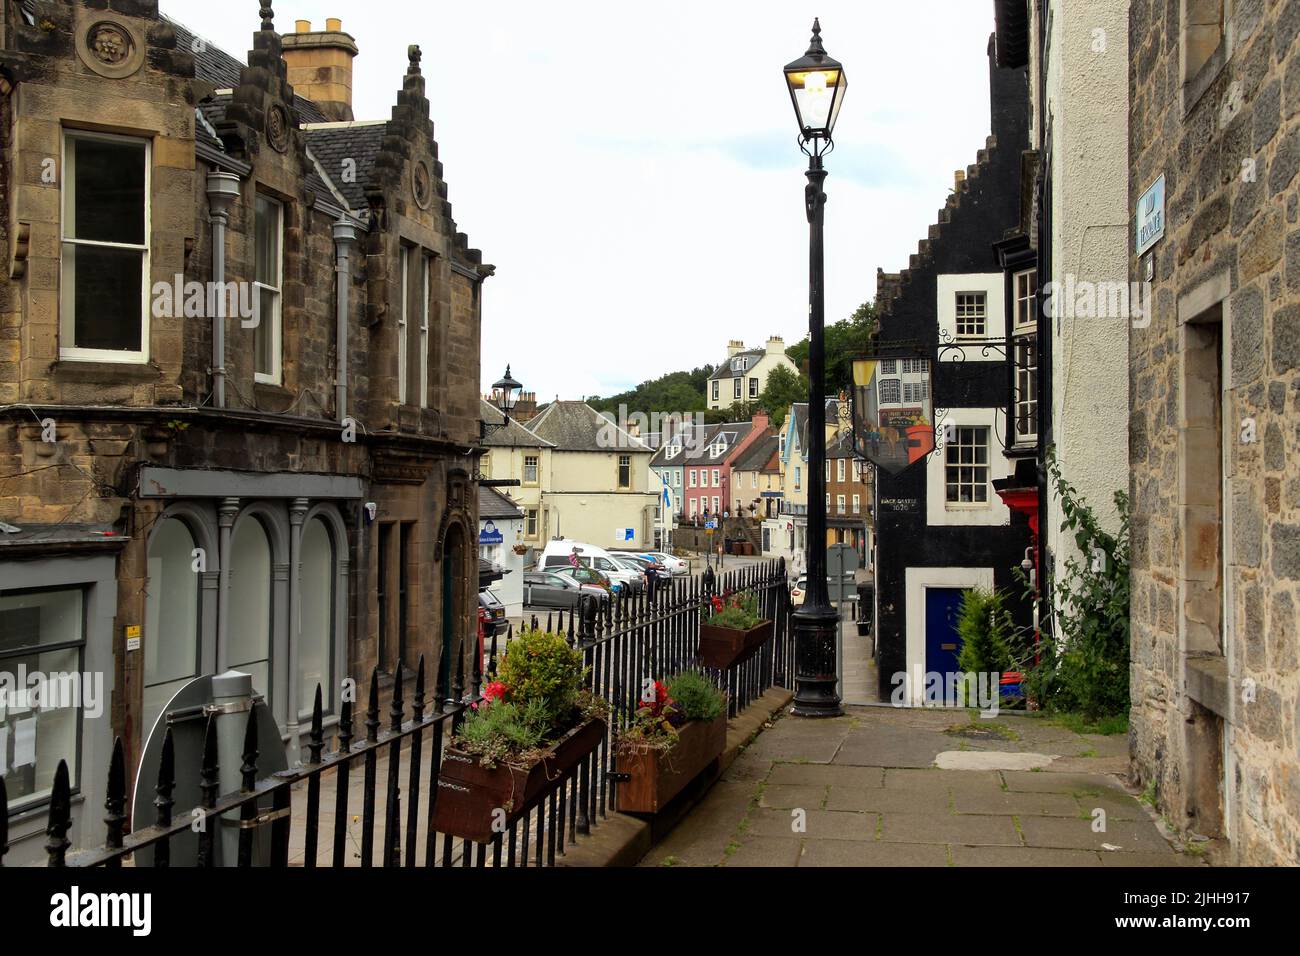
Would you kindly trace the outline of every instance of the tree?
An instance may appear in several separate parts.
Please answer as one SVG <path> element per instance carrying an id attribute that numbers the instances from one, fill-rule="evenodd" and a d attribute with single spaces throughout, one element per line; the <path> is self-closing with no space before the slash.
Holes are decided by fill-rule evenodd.
<path id="1" fill-rule="evenodd" d="M 808 401 L 809 383 L 806 375 L 794 373 L 784 366 L 777 366 L 768 375 L 764 389 L 757 400 L 757 404 L 767 411 L 772 426 L 778 428 L 782 425 L 791 403 Z"/>
<path id="2" fill-rule="evenodd" d="M 852 387 L 852 359 L 867 352 L 871 338 L 877 327 L 876 309 L 873 302 L 865 302 L 857 308 L 851 316 L 827 326 L 824 334 L 825 352 L 825 375 L 824 379 L 827 396 L 833 396 Z M 807 375 L 810 340 L 806 337 L 787 349 L 787 354 L 800 370 Z"/>
<path id="3" fill-rule="evenodd" d="M 680 413 L 702 411 L 706 408 L 705 395 L 706 383 L 713 370 L 711 364 L 688 371 L 675 371 L 642 383 L 634 389 L 606 398 L 598 396 L 588 396 L 587 401 L 596 411 L 619 413 L 620 404 L 626 406 L 628 413 L 640 412 L 648 416 L 654 413 Z"/>

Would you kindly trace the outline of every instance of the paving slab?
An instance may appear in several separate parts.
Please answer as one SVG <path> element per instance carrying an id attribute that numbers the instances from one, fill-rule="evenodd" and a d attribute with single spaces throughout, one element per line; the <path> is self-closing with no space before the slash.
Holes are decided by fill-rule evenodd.
<path id="1" fill-rule="evenodd" d="M 771 766 L 769 775 L 765 778 L 769 784 L 793 784 L 841 786 L 861 788 L 881 788 L 884 784 L 884 767 L 846 766 L 831 764 L 778 763 Z"/>
<path id="2" fill-rule="evenodd" d="M 1071 792 L 1082 789 L 1122 789 L 1117 779 L 1110 775 L 1091 773 L 1055 773 L 1047 771 L 1003 771 L 1002 777 L 1006 784 L 1006 789 L 1010 791 L 1041 792 Z"/>
<path id="3" fill-rule="evenodd" d="M 966 866 L 1004 868 L 1041 867 L 1098 867 L 1102 865 L 1097 852 L 1077 849 L 1057 849 L 1033 847 L 986 847 L 952 846 L 951 851 L 954 865 L 960 867 Z"/>
<path id="4" fill-rule="evenodd" d="M 1084 810 L 1071 794 L 1024 792 L 1000 792 L 992 793 L 982 789 L 966 790 L 954 788 L 953 797 L 953 807 L 958 814 L 988 814 L 1034 816 L 1053 816 L 1080 819 Z"/>
<path id="5" fill-rule="evenodd" d="M 1103 843 L 1119 848 L 1118 852 L 1163 852 L 1172 856 L 1175 852 L 1151 821 L 1124 821 L 1108 820 L 1105 833 L 1094 833 L 1092 819 L 1077 818 L 1072 820 L 1058 817 L 1020 817 L 1019 822 L 1026 846 L 1104 850 Z"/>
<path id="6" fill-rule="evenodd" d="M 903 789 L 917 791 L 954 788 L 967 792 L 978 790 L 989 792 L 1002 792 L 1002 779 L 996 771 L 963 771 L 936 769 L 891 768 L 886 770 L 885 789 Z"/>
<path id="7" fill-rule="evenodd" d="M 946 846 L 917 844 L 887 843 L 864 843 L 845 841 L 809 841 L 805 842 L 798 866 L 803 867 L 940 867 L 948 865 L 948 852 Z"/>
<path id="8" fill-rule="evenodd" d="M 793 867 L 798 864 L 801 846 L 801 840 L 794 838 L 765 837 L 757 836 L 746 839 L 732 853 L 725 855 L 721 865 L 728 867 Z"/>
<path id="9" fill-rule="evenodd" d="M 1011 816 L 939 815 L 928 813 L 883 813 L 880 839 L 885 842 L 959 844 L 977 846 L 1022 846 Z"/>
<path id="10" fill-rule="evenodd" d="M 865 789 L 832 785 L 824 806 L 827 810 L 866 812 L 920 812 L 938 814 L 947 814 L 951 812 L 951 795 L 947 790 L 939 789 L 918 791 L 901 789 Z"/>
<path id="11" fill-rule="evenodd" d="M 814 809 L 822 809 L 828 788 L 826 785 L 768 785 L 764 789 L 759 803 L 760 807 L 783 809 L 795 808 Z"/>
<path id="12" fill-rule="evenodd" d="M 999 749 L 987 751 L 945 751 L 936 755 L 934 765 L 941 769 L 966 770 L 1029 770 L 1039 767 L 1047 767 L 1056 759 L 1054 755 L 1037 753 L 1010 752 Z M 1011 748 L 1016 745 L 1008 744 Z"/>
<path id="13" fill-rule="evenodd" d="M 742 840 L 750 835 L 774 837 L 788 837 L 793 836 L 816 840 L 854 840 L 868 842 L 874 839 L 877 827 L 876 814 L 818 810 L 805 810 L 801 817 L 793 810 L 782 810 L 757 808 L 748 815 L 746 828 L 742 834 Z M 803 830 L 794 829 L 801 823 Z"/>

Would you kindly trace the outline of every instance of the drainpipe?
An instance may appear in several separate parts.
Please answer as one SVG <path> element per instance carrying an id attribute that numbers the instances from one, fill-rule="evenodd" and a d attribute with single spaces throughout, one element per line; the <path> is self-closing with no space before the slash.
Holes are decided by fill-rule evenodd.
<path id="1" fill-rule="evenodd" d="M 335 387 L 336 412 L 341 423 L 347 415 L 347 366 L 348 298 L 350 282 L 349 256 L 352 243 L 356 241 L 356 227 L 342 215 L 333 225 L 332 229 L 336 253 L 335 271 L 336 275 L 336 379 Z"/>
<path id="2" fill-rule="evenodd" d="M 218 508 L 219 534 L 219 577 L 217 631 L 217 658 L 216 669 L 219 673 L 228 667 L 229 659 L 229 602 L 231 559 L 231 540 L 233 524 L 238 513 L 240 499 L 236 497 L 227 497 L 222 499 Z"/>
<path id="3" fill-rule="evenodd" d="M 215 171 L 208 174 L 206 188 L 212 224 L 213 281 L 218 292 L 217 299 L 218 304 L 213 316 L 212 367 L 214 407 L 225 408 L 224 336 L 227 298 L 224 294 L 225 270 L 225 235 L 230 207 L 240 194 L 240 178 L 234 173 Z"/>
<path id="4" fill-rule="evenodd" d="M 302 611 L 301 548 L 304 519 L 310 503 L 306 497 L 298 497 L 291 500 L 289 507 L 289 518 L 291 526 L 289 584 L 289 609 L 290 613 L 288 659 L 288 692 L 286 733 L 288 737 L 287 756 L 289 767 L 301 765 L 299 711 L 299 693 L 306 694 L 308 689 L 299 687 L 299 664 L 301 649 Z"/>

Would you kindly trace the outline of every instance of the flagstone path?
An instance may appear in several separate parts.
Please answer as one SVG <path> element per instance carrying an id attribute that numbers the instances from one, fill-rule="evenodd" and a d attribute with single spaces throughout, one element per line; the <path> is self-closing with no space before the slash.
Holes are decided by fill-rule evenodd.
<path id="1" fill-rule="evenodd" d="M 698 806 L 640 862 L 642 866 L 1173 866 L 1202 865 L 1201 853 L 1176 850 L 1146 806 L 1124 788 L 1121 778 L 1128 766 L 1125 736 L 1080 735 L 1036 715 L 1002 715 L 989 720 L 963 710 L 917 710 L 880 707 L 851 707 L 843 718 L 812 720 L 783 716 L 738 757 Z"/>

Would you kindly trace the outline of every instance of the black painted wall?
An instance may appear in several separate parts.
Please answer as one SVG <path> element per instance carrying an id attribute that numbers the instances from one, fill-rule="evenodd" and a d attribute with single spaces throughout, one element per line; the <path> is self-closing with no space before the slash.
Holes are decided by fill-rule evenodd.
<path id="1" fill-rule="evenodd" d="M 956 204 L 929 244 L 928 256 L 913 259 L 898 296 L 885 306 L 879 333 L 879 346 L 919 342 L 933 358 L 937 340 L 937 277 L 942 274 L 1001 272 L 993 246 L 1020 223 L 1020 156 L 1028 147 L 1028 90 L 1026 69 L 999 69 L 995 64 L 990 41 L 990 104 L 994 142 Z M 1017 619 L 1027 619 L 1029 612 L 1012 569 L 1019 566 L 1030 538 L 1027 522 L 1013 514 L 1011 526 L 929 526 L 926 522 L 926 462 L 919 462 L 897 476 L 877 470 L 878 499 L 916 499 L 913 513 L 896 513 L 880 505 L 877 515 L 876 585 L 878 602 L 877 653 L 881 699 L 888 699 L 893 688 L 892 675 L 906 669 L 906 568 L 911 567 L 993 567 L 995 587 L 1006 590 Z M 1006 361 L 945 363 L 933 366 L 932 385 L 935 409 L 966 407 L 1007 407 L 1008 373 Z M 1006 418 L 999 416 L 991 451 L 993 460 L 1002 453 L 997 439 L 1006 440 Z"/>

